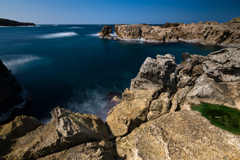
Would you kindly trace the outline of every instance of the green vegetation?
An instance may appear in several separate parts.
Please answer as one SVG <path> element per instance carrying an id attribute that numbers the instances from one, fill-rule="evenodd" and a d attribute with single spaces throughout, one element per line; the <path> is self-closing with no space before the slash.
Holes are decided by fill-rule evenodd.
<path id="1" fill-rule="evenodd" d="M 218 127 L 233 133 L 236 134 L 240 135 L 240 111 L 236 109 L 227 107 L 222 105 L 216 105 L 204 103 L 200 104 L 202 105 L 196 106 L 191 106 L 192 110 L 195 110 L 201 112 L 202 116 L 206 117 L 211 123 L 212 124 Z"/>

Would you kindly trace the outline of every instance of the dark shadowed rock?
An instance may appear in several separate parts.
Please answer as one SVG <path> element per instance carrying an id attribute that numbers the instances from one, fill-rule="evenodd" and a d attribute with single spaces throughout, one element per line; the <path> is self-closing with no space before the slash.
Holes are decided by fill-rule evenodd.
<path id="1" fill-rule="evenodd" d="M 189 57 L 190 59 L 190 55 L 187 51 L 186 53 L 182 53 L 182 60 L 184 61 L 188 59 Z"/>
<path id="2" fill-rule="evenodd" d="M 12 109 L 19 106 L 22 107 L 25 105 L 25 101 L 23 95 L 24 92 L 26 94 L 20 83 L 17 80 L 6 67 L 2 62 L 0 59 L 0 122 L 2 122 L 7 119 L 9 114 L 10 114 Z"/>
<path id="3" fill-rule="evenodd" d="M 0 26 L 36 26 L 34 25 L 36 24 L 32 23 L 19 22 L 7 19 L 0 18 Z"/>

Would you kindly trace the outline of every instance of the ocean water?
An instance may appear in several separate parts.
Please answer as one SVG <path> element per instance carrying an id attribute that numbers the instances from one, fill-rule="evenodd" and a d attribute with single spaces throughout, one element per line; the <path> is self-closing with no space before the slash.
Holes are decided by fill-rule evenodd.
<path id="1" fill-rule="evenodd" d="M 0 58 L 3 62 L 29 93 L 26 107 L 18 111 L 15 115 L 23 114 L 35 117 L 45 124 L 51 119 L 50 111 L 58 105 L 66 109 L 70 109 L 76 112 L 92 114 L 96 115 L 105 120 L 108 112 L 115 104 L 110 102 L 111 98 L 116 95 L 121 95 L 125 88 L 129 88 L 130 84 L 132 78 L 136 77 L 141 65 L 147 57 L 155 58 L 157 54 L 163 55 L 169 53 L 175 55 L 177 64 L 181 62 L 181 57 L 182 53 L 187 52 L 194 54 L 206 55 L 213 51 L 221 49 L 220 47 L 212 46 L 204 46 L 197 44 L 180 43 L 158 44 L 152 44 L 141 41 L 119 41 L 99 39 L 97 32 L 102 30 L 103 25 L 37 25 L 37 27 L 0 27 Z"/>

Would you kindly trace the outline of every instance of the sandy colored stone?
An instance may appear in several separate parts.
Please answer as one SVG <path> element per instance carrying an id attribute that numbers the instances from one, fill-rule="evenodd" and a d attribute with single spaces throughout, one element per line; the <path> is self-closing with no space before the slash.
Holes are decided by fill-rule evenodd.
<path id="1" fill-rule="evenodd" d="M 152 42 L 154 41 L 163 43 L 164 42 L 172 42 L 183 41 L 191 43 L 198 43 L 210 45 L 234 46 L 240 46 L 240 26 L 239 17 L 224 24 L 220 24 L 217 22 L 211 21 L 213 22 L 206 22 L 202 23 L 202 22 L 196 24 L 194 23 L 188 24 L 178 23 L 166 24 L 166 26 L 162 28 L 159 26 L 149 26 L 145 24 L 121 25 L 115 25 L 114 29 L 119 38 L 123 40 L 126 39 L 137 39 L 144 38 L 148 42 Z"/>
<path id="2" fill-rule="evenodd" d="M 54 153 L 62 151 L 74 146 L 91 141 L 99 141 L 103 140 L 108 141 L 108 134 L 107 129 L 103 121 L 97 117 L 93 115 L 82 114 L 74 112 L 58 107 L 51 112 L 52 116 L 52 120 L 48 124 L 40 126 L 35 130 L 26 134 L 25 136 L 16 139 L 14 145 L 11 146 L 11 151 L 7 154 L 1 157 L 7 159 L 35 159 Z"/>
<path id="3" fill-rule="evenodd" d="M 20 115 L 22 116 L 17 116 L 14 120 L 6 124 L 0 126 L 0 157 L 6 154 L 10 151 L 11 145 L 14 144 L 14 139 L 21 137 L 30 132 L 34 130 L 38 127 L 42 125 L 38 120 L 32 117 L 24 116 L 26 115 Z"/>
<path id="4" fill-rule="evenodd" d="M 216 80 L 217 81 L 222 81 L 226 82 L 239 81 L 240 79 L 240 48 L 228 48 L 213 52 L 207 56 L 210 59 L 206 61 L 205 60 L 203 67 L 205 73 L 210 77 Z"/>
<path id="5" fill-rule="evenodd" d="M 116 144 L 118 153 L 120 157 L 126 157 L 123 159 L 130 160 L 170 160 L 179 159 L 185 160 L 200 159 L 204 159 L 208 160 L 213 159 L 240 159 L 240 136 L 235 135 L 210 124 L 210 123 L 206 118 L 202 117 L 200 113 L 196 111 L 192 111 L 182 110 L 174 113 L 166 114 L 152 121 L 143 124 L 139 127 L 134 130 L 128 135 L 118 140 Z"/>
<path id="6" fill-rule="evenodd" d="M 136 78 L 132 79 L 130 90 L 126 89 L 122 95 L 122 102 L 114 107 L 108 114 L 106 121 L 107 126 L 108 126 L 111 138 L 125 136 L 142 123 L 146 122 L 147 120 L 154 119 L 161 115 L 169 112 L 170 108 L 170 104 L 168 100 L 170 99 L 176 85 L 176 76 L 174 72 L 174 68 L 176 64 L 174 56 L 168 54 L 164 56 L 158 55 L 155 60 L 149 57 L 147 58 L 141 67 L 139 72 Z M 167 96 L 165 97 L 168 99 L 162 99 L 154 101 L 152 100 L 158 99 L 161 92 L 165 92 Z M 150 107 L 150 103 L 157 104 Z M 151 112 L 148 116 L 149 106 Z"/>
<path id="7" fill-rule="evenodd" d="M 103 141 L 99 142 L 91 142 L 78 145 L 73 147 L 69 149 L 64 150 L 60 152 L 54 153 L 50 155 L 37 159 L 39 160 L 67 160 L 71 159 L 78 160 L 115 160 L 115 158 L 117 155 L 116 151 L 113 147 L 113 143 L 112 142 L 108 142 Z"/>

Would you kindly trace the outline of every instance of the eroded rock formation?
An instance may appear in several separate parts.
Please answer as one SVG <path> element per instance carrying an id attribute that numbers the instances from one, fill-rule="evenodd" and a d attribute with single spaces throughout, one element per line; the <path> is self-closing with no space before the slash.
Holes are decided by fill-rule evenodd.
<path id="1" fill-rule="evenodd" d="M 184 41 L 192 43 L 200 43 L 206 45 L 216 45 L 227 46 L 240 47 L 240 16 L 228 22 L 223 24 L 219 24 L 218 22 L 206 22 L 204 23 L 200 22 L 196 24 L 194 23 L 189 24 L 177 23 L 166 23 L 163 27 L 159 26 L 149 26 L 145 24 L 123 25 L 115 25 L 114 30 L 118 36 L 122 40 L 137 39 L 144 38 L 148 42 L 153 42 L 153 41 L 162 43 L 165 42 L 171 42 Z"/>
<path id="2" fill-rule="evenodd" d="M 21 137 L 14 140 L 14 144 L 11 145 L 11 148 L 5 150 L 9 151 L 1 154 L 1 156 L 6 159 L 35 159 L 47 156 L 50 157 L 55 157 L 59 155 L 63 155 L 67 157 L 75 156 L 73 154 L 67 155 L 69 149 L 74 151 L 79 150 L 84 151 L 80 154 L 84 157 L 84 152 L 88 152 L 87 149 L 91 150 L 92 154 L 93 154 L 99 158 L 102 156 L 104 156 L 102 152 L 103 152 L 104 148 L 109 149 L 114 145 L 108 144 L 104 144 L 109 141 L 107 128 L 105 126 L 104 122 L 96 116 L 77 113 L 67 110 L 62 109 L 64 108 L 57 107 L 51 112 L 52 116 L 52 120 L 48 124 L 40 126 L 36 130 L 32 131 Z M 97 143 L 95 147 L 94 144 L 87 144 L 80 146 L 77 145 L 89 142 L 94 142 L 101 141 L 101 145 Z M 88 145 L 92 145 L 92 147 L 87 148 Z M 78 152 L 75 154 L 80 155 Z M 70 148 L 74 146 L 76 148 Z"/>
<path id="3" fill-rule="evenodd" d="M 100 38 L 110 39 L 114 38 L 109 34 L 112 33 L 112 29 L 111 26 L 109 26 L 105 25 L 102 29 L 102 31 L 100 33 Z"/>

